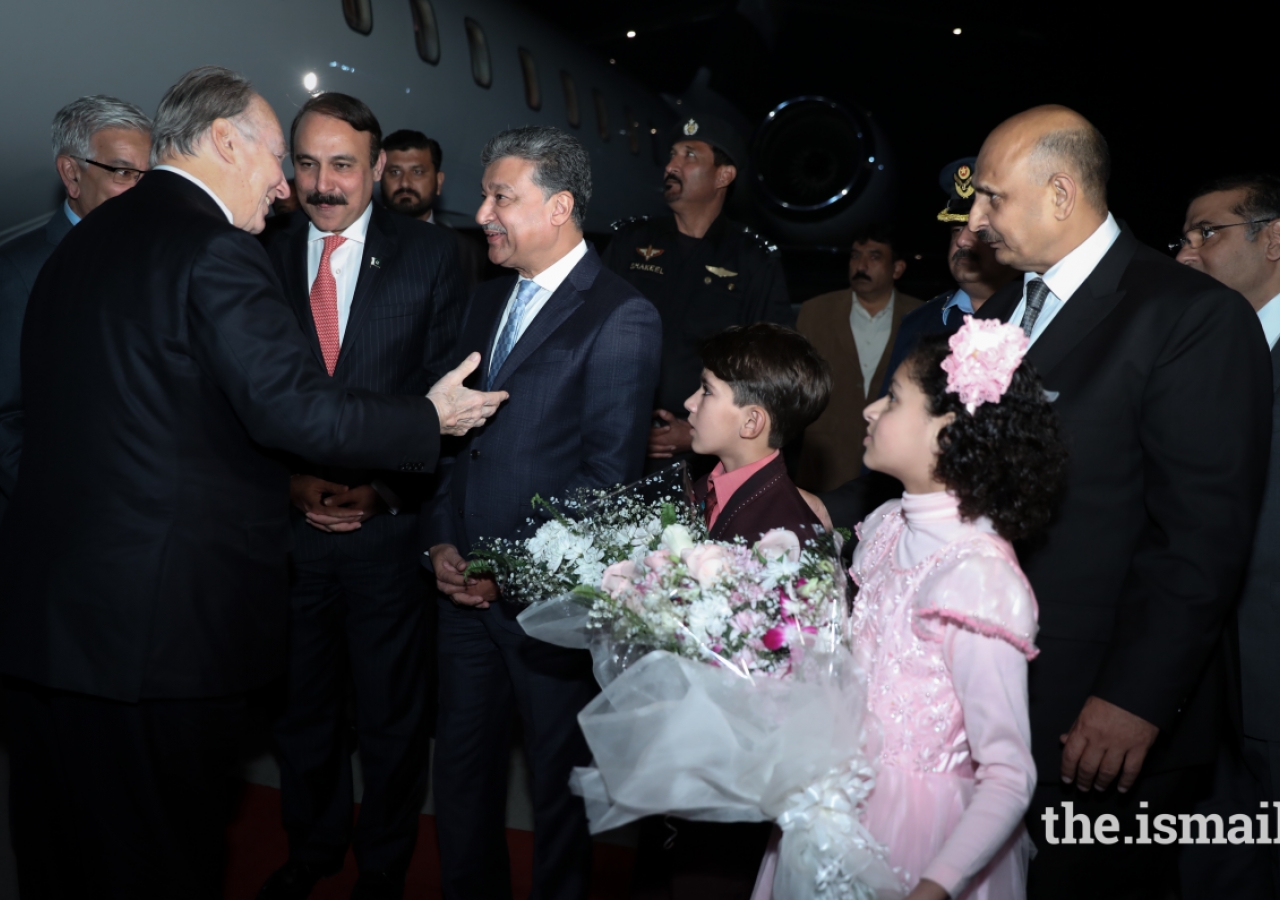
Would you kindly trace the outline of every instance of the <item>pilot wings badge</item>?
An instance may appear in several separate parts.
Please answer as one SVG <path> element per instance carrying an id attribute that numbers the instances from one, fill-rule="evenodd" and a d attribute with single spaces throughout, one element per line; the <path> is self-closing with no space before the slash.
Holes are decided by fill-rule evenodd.
<path id="1" fill-rule="evenodd" d="M 647 262 L 663 254 L 666 250 L 654 248 L 651 244 L 649 246 L 641 248 L 636 248 L 636 252 Z"/>
<path id="2" fill-rule="evenodd" d="M 706 270 L 717 277 L 723 278 L 734 277 L 739 273 L 717 266 L 706 265 Z"/>

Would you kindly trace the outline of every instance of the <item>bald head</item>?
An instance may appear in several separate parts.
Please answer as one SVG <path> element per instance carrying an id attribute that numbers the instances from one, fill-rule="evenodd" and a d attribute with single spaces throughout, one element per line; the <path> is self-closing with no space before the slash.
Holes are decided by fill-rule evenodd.
<path id="1" fill-rule="evenodd" d="M 1091 123 L 1077 112 L 1061 106 L 1040 106 L 1019 114 L 1000 124 L 987 138 L 978 157 L 974 182 L 977 193 L 968 226 L 991 243 L 999 261 L 1025 271 L 1045 271 L 1096 230 L 1107 215 L 1106 188 L 1110 166 L 1107 142 Z"/>

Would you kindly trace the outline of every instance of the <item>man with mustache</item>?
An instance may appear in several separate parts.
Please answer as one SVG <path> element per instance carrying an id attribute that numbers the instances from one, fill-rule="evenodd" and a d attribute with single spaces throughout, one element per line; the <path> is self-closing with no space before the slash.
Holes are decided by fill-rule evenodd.
<path id="1" fill-rule="evenodd" d="M 348 844 L 353 844 L 360 875 L 353 897 L 399 898 L 416 838 L 418 816 L 426 787 L 430 711 L 434 708 L 434 658 L 428 590 L 418 557 L 419 508 L 435 487 L 434 479 L 417 474 L 335 467 L 297 458 L 291 482 L 293 553 L 287 695 L 274 731 L 281 765 L 282 815 L 289 837 L 289 861 L 269 878 L 258 896 L 264 900 L 305 898 L 318 880 L 341 869 Z M 317 365 L 343 387 L 393 394 L 417 394 L 447 370 L 465 311 L 466 294 L 459 275 L 455 241 L 441 230 L 373 204 L 373 189 L 386 164 L 378 120 L 361 100 L 330 91 L 308 100 L 292 122 L 291 138 L 296 187 L 303 213 L 270 243 L 268 252 Z M 360 813 L 353 830 L 352 752 L 357 734 L 364 788 Z M 356 713 L 354 734 L 345 712 L 348 683 L 354 686 Z"/>
<path id="2" fill-rule="evenodd" d="M 401 129 L 387 136 L 382 143 L 388 160 L 381 179 L 382 201 L 390 210 L 446 229 L 455 238 L 465 287 L 469 295 L 481 279 L 485 264 L 485 252 L 477 241 L 451 227 L 435 215 L 435 207 L 445 180 L 445 174 L 442 170 L 442 148 L 437 141 L 416 130 Z"/>
<path id="3" fill-rule="evenodd" d="M 803 304 L 796 327 L 832 366 L 833 387 L 827 409 L 805 432 L 796 483 L 810 491 L 828 491 L 857 476 L 861 469 L 866 423 L 861 413 L 864 406 L 876 397 L 886 376 L 889 352 L 905 315 L 918 309 L 922 301 L 896 291 L 895 284 L 907 267 L 895 245 L 892 230 L 886 223 L 863 227 L 854 235 L 849 261 L 849 288 L 821 295 Z"/>
<path id="4" fill-rule="evenodd" d="M 952 334 L 960 328 L 966 315 L 973 315 L 990 296 L 1016 276 L 1016 270 L 999 262 L 990 246 L 966 227 L 974 196 L 973 177 L 976 157 L 967 157 L 948 164 L 940 173 L 939 182 L 948 197 L 947 205 L 937 216 L 937 220 L 950 225 L 950 241 L 948 249 L 948 265 L 958 286 L 937 296 L 904 318 L 892 351 L 880 393 L 887 391 L 888 383 L 898 366 L 923 335 L 932 334 Z"/>
<path id="5" fill-rule="evenodd" d="M 701 343 L 728 326 L 767 321 L 790 326 L 792 318 L 783 271 L 774 245 L 721 214 L 737 175 L 748 162 L 746 147 L 727 122 L 699 114 L 680 123 L 673 131 L 670 161 L 664 171 L 664 197 L 674 215 L 651 219 L 644 217 L 614 223 L 615 235 L 602 257 L 603 264 L 633 284 L 658 308 L 663 324 L 663 360 L 648 449 L 651 470 L 692 452 L 691 436 L 682 402 L 699 386 L 702 369 Z"/>

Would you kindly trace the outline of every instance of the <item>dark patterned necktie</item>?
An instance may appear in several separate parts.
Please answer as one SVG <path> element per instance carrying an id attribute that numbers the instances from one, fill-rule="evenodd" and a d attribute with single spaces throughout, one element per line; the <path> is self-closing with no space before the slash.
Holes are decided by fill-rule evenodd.
<path id="1" fill-rule="evenodd" d="M 707 526 L 710 527 L 712 519 L 718 505 L 714 481 L 708 478 L 708 488 L 704 503 L 704 513 Z"/>
<path id="2" fill-rule="evenodd" d="M 1021 328 L 1026 336 L 1030 338 L 1036 322 L 1042 311 L 1045 301 L 1050 293 L 1048 286 L 1043 280 L 1037 278 L 1028 282 L 1026 289 L 1026 304 L 1021 324 Z"/>

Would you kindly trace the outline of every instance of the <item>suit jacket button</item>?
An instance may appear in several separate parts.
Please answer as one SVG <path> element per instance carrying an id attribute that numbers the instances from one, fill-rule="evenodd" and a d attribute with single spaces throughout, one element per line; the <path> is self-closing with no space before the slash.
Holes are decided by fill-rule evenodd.
<path id="1" fill-rule="evenodd" d="M 480 451 L 477 449 L 472 449 L 470 452 L 470 456 L 472 460 L 478 459 L 480 456 Z"/>

